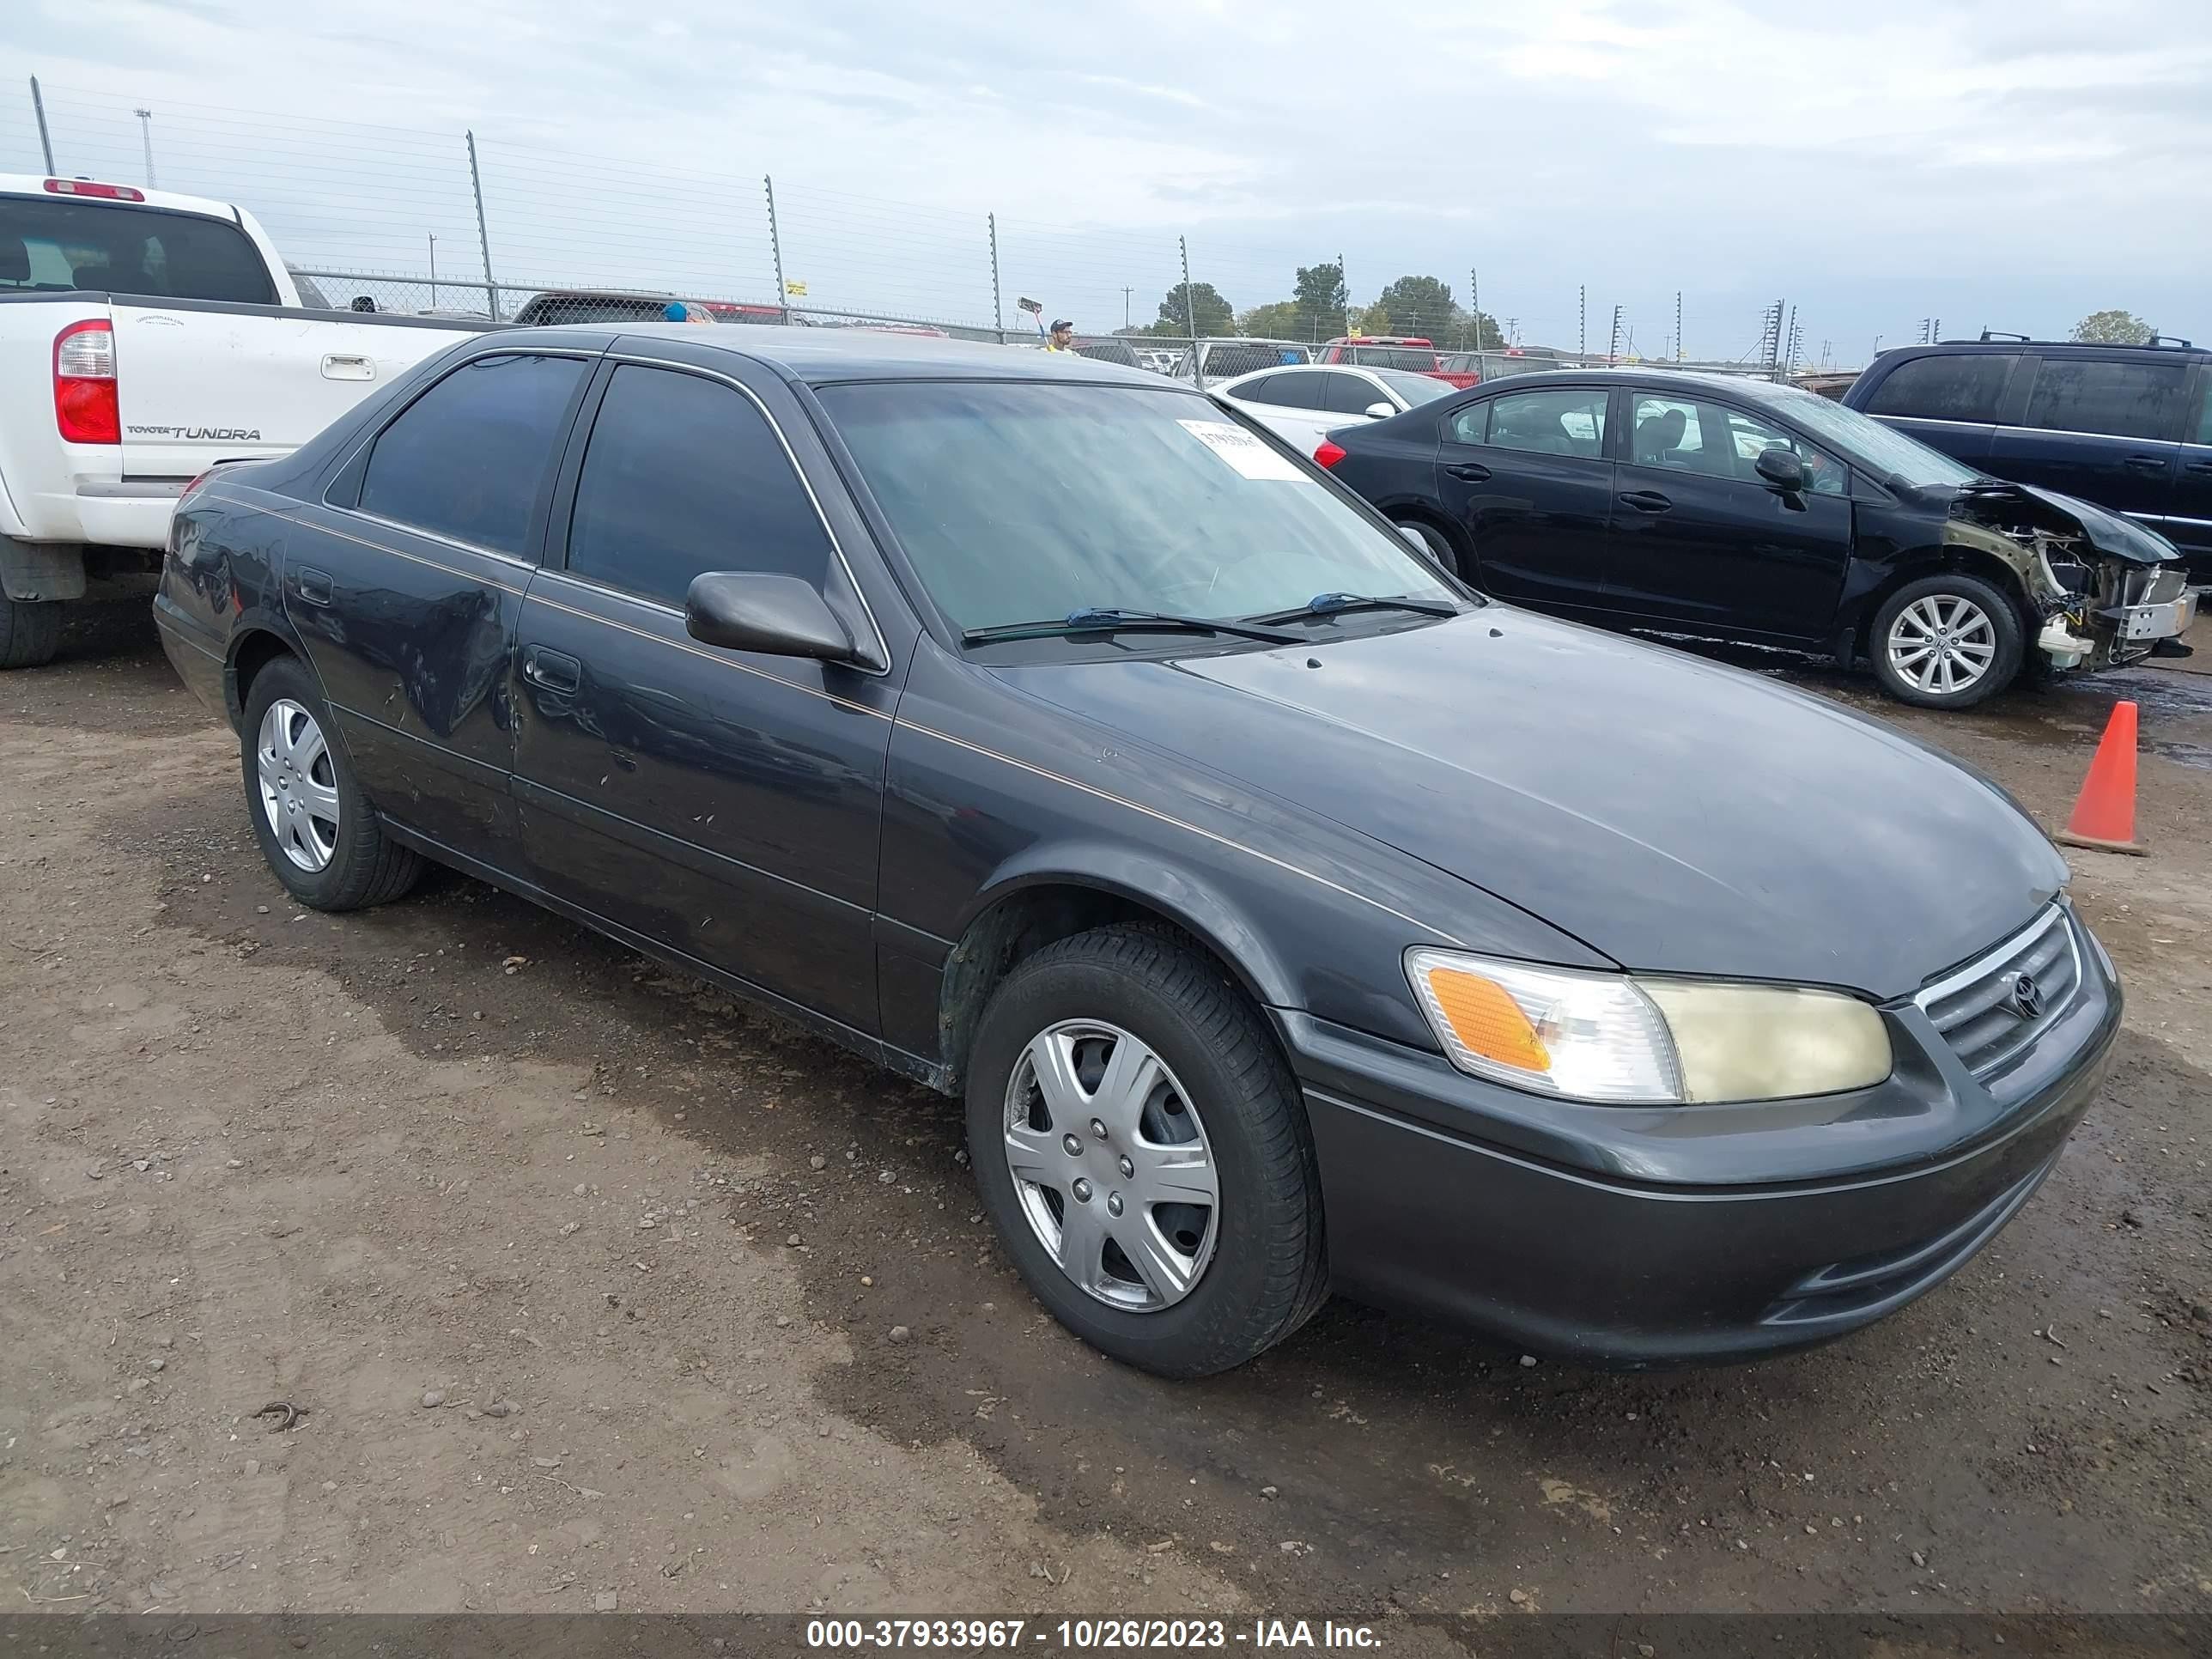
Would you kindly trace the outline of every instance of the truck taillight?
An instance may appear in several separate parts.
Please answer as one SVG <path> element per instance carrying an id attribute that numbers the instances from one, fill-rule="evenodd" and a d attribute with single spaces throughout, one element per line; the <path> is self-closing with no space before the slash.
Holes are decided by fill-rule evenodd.
<path id="1" fill-rule="evenodd" d="M 1345 457 L 1347 452 L 1333 441 L 1324 439 L 1313 453 L 1313 460 L 1324 470 L 1332 468 Z"/>
<path id="2" fill-rule="evenodd" d="M 138 203 L 145 201 L 143 192 L 132 187 L 78 179 L 46 178 L 44 181 L 44 190 L 49 193 Z"/>
<path id="3" fill-rule="evenodd" d="M 120 428 L 112 328 L 106 319 L 90 319 L 70 325 L 58 334 L 54 343 L 53 392 L 57 424 L 62 440 L 71 443 L 119 444 Z"/>

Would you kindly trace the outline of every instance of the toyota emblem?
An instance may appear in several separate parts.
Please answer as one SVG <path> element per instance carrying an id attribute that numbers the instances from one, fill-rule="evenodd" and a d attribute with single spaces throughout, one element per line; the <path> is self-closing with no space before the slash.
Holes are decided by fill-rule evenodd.
<path id="1" fill-rule="evenodd" d="M 2023 1019 L 2033 1020 L 2039 1017 L 2044 1010 L 2045 998 L 2043 991 L 2027 974 L 2021 973 L 2014 975 L 2010 996 L 2014 1012 Z"/>

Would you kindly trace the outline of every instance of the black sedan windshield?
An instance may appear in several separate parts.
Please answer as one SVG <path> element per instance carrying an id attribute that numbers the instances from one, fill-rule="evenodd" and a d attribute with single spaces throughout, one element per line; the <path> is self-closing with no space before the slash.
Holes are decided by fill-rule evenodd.
<path id="1" fill-rule="evenodd" d="M 1171 389 L 977 381 L 854 384 L 822 388 L 820 397 L 930 595 L 955 626 L 967 631 L 1104 607 L 1228 618 L 1297 609 L 1322 593 L 1404 596 L 1450 603 L 1455 598 L 1404 543 L 1361 516 L 1281 453 L 1205 401 Z"/>
<path id="2" fill-rule="evenodd" d="M 1963 485 L 1980 476 L 1977 471 L 1911 437 L 1831 399 L 1801 392 L 1788 400 L 1788 413 L 1815 439 L 1826 441 L 1844 451 L 1854 462 L 1881 477 L 1900 477 L 1908 484 L 1924 487 Z"/>

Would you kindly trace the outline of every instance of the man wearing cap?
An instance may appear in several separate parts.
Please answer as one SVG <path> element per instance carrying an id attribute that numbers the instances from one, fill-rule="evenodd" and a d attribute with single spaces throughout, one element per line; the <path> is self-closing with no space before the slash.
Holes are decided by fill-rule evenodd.
<path id="1" fill-rule="evenodd" d="M 1063 352 L 1073 349 L 1074 328 L 1072 322 L 1066 319 L 1059 319 L 1053 322 L 1044 348 L 1049 351 Z"/>

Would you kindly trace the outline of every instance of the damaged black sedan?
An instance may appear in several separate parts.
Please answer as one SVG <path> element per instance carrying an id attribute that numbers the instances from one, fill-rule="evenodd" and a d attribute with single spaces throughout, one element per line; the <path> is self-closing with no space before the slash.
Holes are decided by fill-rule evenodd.
<path id="1" fill-rule="evenodd" d="M 2156 654 L 2182 655 L 2196 604 L 2176 550 L 2162 536 L 2087 501 L 1991 478 L 1856 411 L 1802 391 L 1747 379 L 1655 368 L 1527 375 L 1382 421 L 1331 432 L 1315 458 L 1425 544 L 1455 574 L 1512 602 L 1607 626 L 1814 651 L 1871 669 L 1889 694 L 1923 708 L 1962 708 L 1986 700 L 2023 675 L 2107 667 Z"/>

